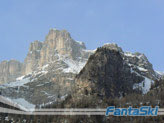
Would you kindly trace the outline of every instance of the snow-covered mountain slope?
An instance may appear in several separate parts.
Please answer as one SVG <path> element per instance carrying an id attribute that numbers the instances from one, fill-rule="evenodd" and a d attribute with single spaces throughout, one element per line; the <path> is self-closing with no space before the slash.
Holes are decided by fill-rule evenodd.
<path id="1" fill-rule="evenodd" d="M 76 83 L 75 77 L 80 74 L 81 75 L 80 71 L 84 68 L 88 68 L 84 70 L 86 70 L 88 75 L 84 75 L 83 78 L 88 77 L 96 75 L 101 71 L 107 69 L 103 66 L 106 59 L 102 60 L 104 55 L 106 58 L 110 58 L 109 63 L 115 58 L 120 58 L 112 63 L 108 64 L 111 68 L 108 72 L 110 78 L 110 79 L 107 76 L 107 80 L 111 81 L 112 80 L 117 80 L 118 83 L 121 83 L 121 81 L 129 83 L 132 89 L 140 89 L 144 95 L 150 90 L 152 84 L 161 77 L 158 73 L 154 71 L 152 65 L 148 60 L 144 54 L 139 53 L 135 53 L 125 52 L 119 47 L 115 44 L 105 44 L 103 47 L 104 52 L 97 53 L 101 48 L 96 49 L 98 50 L 86 50 L 84 43 L 73 40 L 68 32 L 64 30 L 50 30 L 44 42 L 34 41 L 30 46 L 29 51 L 24 63 L 23 70 L 24 75 L 18 78 L 15 78 L 16 81 L 0 85 L 0 91 L 2 95 L 6 97 L 10 100 L 22 105 L 27 108 L 34 108 L 34 106 L 38 107 L 54 103 L 60 102 L 67 98 L 67 96 L 71 95 L 73 90 Z M 92 59 L 93 55 L 98 64 L 96 64 L 94 60 L 87 67 L 85 66 L 88 62 L 88 58 Z M 123 64 L 122 71 L 118 69 L 113 69 L 118 67 L 119 63 Z M 113 74 L 114 73 L 117 75 L 118 72 L 121 77 L 119 79 L 114 77 L 117 77 Z M 108 49 L 110 54 L 107 54 L 105 49 Z M 115 51 L 117 52 L 114 56 L 111 52 Z M 121 57 L 117 57 L 117 53 L 121 54 Z M 102 79 L 95 76 L 97 80 Z M 102 73 L 102 75 L 106 75 L 108 73 Z M 118 95 L 124 91 L 122 89 Z M 101 67 L 103 68 L 98 69 L 95 67 Z M 110 73 L 111 70 L 113 73 Z M 99 57 L 96 55 L 100 55 Z M 94 74 L 94 72 L 98 72 Z"/>
<path id="2" fill-rule="evenodd" d="M 69 95 L 71 91 L 71 87 L 74 82 L 74 79 L 75 75 L 79 73 L 80 71 L 85 65 L 88 59 L 80 56 L 76 59 L 72 59 L 67 55 L 61 55 L 57 53 L 54 56 L 55 60 L 48 63 L 41 67 L 38 67 L 38 69 L 26 75 L 17 78 L 15 82 L 12 82 L 4 84 L 0 86 L 0 91 L 1 91 L 3 96 L 4 96 L 9 100 L 14 102 L 23 107 L 20 108 L 24 109 L 23 108 L 27 110 L 28 108 L 32 110 L 34 107 L 39 107 L 49 105 L 49 104 L 57 102 L 62 101 Z M 84 50 L 81 52 L 90 53 L 90 54 L 94 51 L 90 51 Z"/>
<path id="3" fill-rule="evenodd" d="M 163 77 L 164 77 L 164 72 L 158 71 L 154 71 L 156 72 L 158 76 Z"/>
<path id="4" fill-rule="evenodd" d="M 138 53 L 134 53 L 127 52 L 123 53 L 125 62 L 131 69 L 131 72 L 137 74 L 139 76 L 144 78 L 144 80 L 137 84 L 134 84 L 134 89 L 138 88 L 143 91 L 141 92 L 144 94 L 145 94 L 149 91 L 151 87 L 154 83 L 155 80 L 159 80 L 161 78 L 160 74 L 156 73 L 157 72 L 153 70 L 153 67 L 151 63 L 150 63 L 145 55 L 137 52 Z"/>

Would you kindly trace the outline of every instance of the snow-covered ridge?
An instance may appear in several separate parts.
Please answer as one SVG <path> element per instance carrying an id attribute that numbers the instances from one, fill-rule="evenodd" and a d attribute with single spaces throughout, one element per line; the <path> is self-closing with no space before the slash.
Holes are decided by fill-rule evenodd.
<path id="1" fill-rule="evenodd" d="M 85 44 L 81 41 L 76 41 L 78 44 L 83 45 Z"/>
<path id="2" fill-rule="evenodd" d="M 104 43 L 103 46 L 109 45 L 113 45 L 114 46 L 118 44 L 111 42 L 113 43 Z"/>
<path id="3" fill-rule="evenodd" d="M 135 57 L 137 56 L 129 52 L 126 52 L 123 54 L 129 57 Z"/>
<path id="4" fill-rule="evenodd" d="M 138 53 L 125 52 L 124 51 L 124 55 L 128 57 L 138 57 L 136 58 L 140 59 L 142 58 L 146 60 L 144 54 Z"/>
<path id="5" fill-rule="evenodd" d="M 156 71 L 156 73 L 162 76 L 164 76 L 164 72 L 158 71 Z"/>
<path id="6" fill-rule="evenodd" d="M 87 49 L 83 50 L 84 52 L 95 53 L 97 49 L 93 50 L 85 50 Z"/>

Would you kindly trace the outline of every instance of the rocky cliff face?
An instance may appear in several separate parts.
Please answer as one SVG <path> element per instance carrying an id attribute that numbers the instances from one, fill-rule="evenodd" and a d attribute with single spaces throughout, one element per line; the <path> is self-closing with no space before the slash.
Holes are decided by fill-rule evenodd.
<path id="1" fill-rule="evenodd" d="M 88 58 L 89 54 L 88 54 L 85 52 L 82 51 L 86 49 L 85 44 L 81 42 L 77 42 L 71 38 L 70 33 L 65 30 L 59 31 L 61 30 L 57 30 L 51 29 L 46 37 L 44 42 L 34 41 L 36 42 L 31 43 L 28 54 L 25 60 L 25 74 L 31 73 L 33 71 L 37 69 L 37 68 L 54 61 L 58 59 L 57 55 L 64 56 L 74 60 L 79 60 L 79 58 L 83 57 Z"/>
<path id="2" fill-rule="evenodd" d="M 33 70 L 37 70 L 35 69 L 40 66 L 38 64 L 40 57 L 40 52 L 42 48 L 43 44 L 42 46 L 42 42 L 38 41 L 35 41 L 30 44 L 29 51 L 26 58 L 25 57 L 24 66 L 24 75 L 25 75 L 32 72 Z"/>
<path id="3" fill-rule="evenodd" d="M 159 80 L 158 76 L 154 70 L 153 71 L 152 65 L 148 60 L 144 54 L 138 53 L 131 53 L 123 52 L 123 50 L 115 44 L 107 44 L 102 47 L 97 49 L 97 50 L 94 54 L 90 56 L 86 65 L 77 76 L 77 89 L 81 94 L 82 92 L 80 91 L 84 91 L 88 93 L 92 93 L 95 92 L 103 97 L 121 97 L 134 92 L 146 94 L 150 89 L 152 84 L 154 83 L 154 80 Z"/>
<path id="4" fill-rule="evenodd" d="M 0 84 L 7 82 L 14 81 L 16 80 L 16 78 L 22 75 L 22 70 L 23 64 L 18 61 L 14 60 L 9 60 L 11 61 L 2 61 L 0 64 Z"/>
<path id="5" fill-rule="evenodd" d="M 100 96 L 109 98 L 110 97 L 121 97 L 122 95 L 126 95 L 127 93 L 131 93 L 134 91 L 133 88 L 134 83 L 139 83 L 143 81 L 144 79 L 136 74 L 135 73 L 131 73 L 130 67 L 126 64 L 124 62 L 123 58 L 120 53 L 121 52 L 111 49 L 113 50 L 111 50 L 107 48 L 98 48 L 95 54 L 90 57 L 86 65 L 82 70 L 77 76 L 78 89 L 76 89 L 80 91 L 81 94 L 81 90 L 80 88 L 83 87 L 82 89 L 83 89 L 89 94 L 95 93 Z"/>

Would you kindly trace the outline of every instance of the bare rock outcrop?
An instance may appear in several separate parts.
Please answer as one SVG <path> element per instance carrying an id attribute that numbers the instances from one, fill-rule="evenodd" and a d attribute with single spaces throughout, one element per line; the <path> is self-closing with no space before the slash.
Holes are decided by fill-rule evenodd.
<path id="1" fill-rule="evenodd" d="M 58 55 L 63 56 L 70 58 L 74 60 L 79 60 L 79 58 L 83 57 L 88 58 L 90 54 L 88 52 L 82 51 L 86 49 L 85 44 L 81 42 L 78 42 L 72 39 L 70 35 L 70 33 L 65 30 L 59 30 L 51 29 L 46 37 L 44 42 L 34 41 L 36 42 L 31 43 L 28 54 L 25 60 L 24 64 L 25 70 L 25 74 L 27 74 L 37 69 L 39 68 L 37 67 L 41 67 L 44 65 L 57 60 L 58 59 Z"/>
<path id="2" fill-rule="evenodd" d="M 22 70 L 23 66 L 22 63 L 18 62 L 20 61 L 13 60 L 9 60 L 11 61 L 2 61 L 0 64 L 0 84 L 7 82 L 15 81 L 17 77 L 21 76 L 22 74 Z"/>

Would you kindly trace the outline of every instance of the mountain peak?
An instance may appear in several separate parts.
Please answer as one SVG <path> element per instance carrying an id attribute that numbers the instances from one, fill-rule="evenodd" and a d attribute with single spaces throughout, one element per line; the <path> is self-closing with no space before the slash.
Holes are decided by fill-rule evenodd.
<path id="1" fill-rule="evenodd" d="M 45 41 L 41 42 L 37 40 L 32 43 L 31 43 L 28 54 L 25 60 L 25 74 L 31 73 L 31 72 L 35 70 L 39 67 L 41 67 L 51 62 L 52 62 L 56 61 L 59 57 L 59 56 L 63 57 L 67 57 L 71 59 L 76 60 L 80 58 L 78 57 L 88 58 L 88 57 L 90 53 L 84 51 L 86 48 L 84 43 L 82 42 L 76 41 L 73 39 L 68 31 L 64 30 L 50 29 L 45 39 Z"/>
<path id="2" fill-rule="evenodd" d="M 29 51 L 34 51 L 41 50 L 42 46 L 43 43 L 37 40 L 36 40 L 30 44 Z"/>
<path id="3" fill-rule="evenodd" d="M 141 53 L 135 53 L 125 52 L 116 44 L 111 43 L 113 44 L 106 44 L 103 46 L 97 49 L 97 51 L 92 55 L 90 57 L 87 62 L 85 66 L 77 76 L 77 79 L 80 83 L 84 81 L 96 83 L 99 85 L 97 85 L 98 89 L 103 83 L 105 85 L 103 89 L 104 89 L 108 84 L 109 88 L 112 83 L 119 88 L 119 86 L 124 86 L 126 87 L 122 87 L 125 89 L 128 84 L 129 88 L 131 86 L 129 93 L 136 89 L 136 87 L 139 87 L 143 94 L 147 93 L 150 90 L 151 86 L 154 82 L 154 81 L 159 80 L 159 77 L 153 69 L 152 64 L 150 63 L 145 55 Z M 120 92 L 125 91 L 124 89 Z M 147 86 L 142 86 L 145 84 Z M 85 84 L 87 83 L 83 83 L 81 84 Z"/>
<path id="4" fill-rule="evenodd" d="M 48 35 L 47 35 L 45 40 L 48 41 L 55 41 L 53 40 L 63 37 L 61 38 L 67 39 L 71 39 L 71 37 L 70 33 L 66 30 L 60 30 L 54 29 L 50 29 Z"/>
<path id="5" fill-rule="evenodd" d="M 106 48 L 111 50 L 115 50 L 121 52 L 123 52 L 121 46 L 120 48 L 117 44 L 113 43 L 108 43 L 104 44 L 102 48 Z"/>

